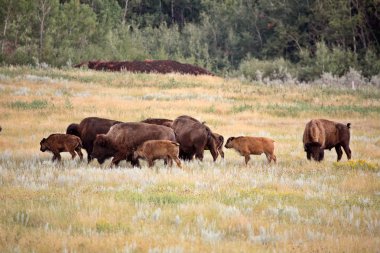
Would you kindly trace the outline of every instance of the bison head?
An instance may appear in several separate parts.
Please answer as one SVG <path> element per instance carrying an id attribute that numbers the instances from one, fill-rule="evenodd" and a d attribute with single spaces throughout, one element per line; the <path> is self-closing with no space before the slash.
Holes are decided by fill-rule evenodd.
<path id="1" fill-rule="evenodd" d="M 229 139 L 228 137 L 226 144 L 225 143 L 225 148 L 229 148 L 227 149 L 232 148 L 233 148 L 233 140 L 236 138 L 234 137 L 230 137 Z"/>
<path id="2" fill-rule="evenodd" d="M 138 148 L 138 149 L 133 152 L 133 160 L 136 160 L 140 158 L 145 158 L 145 156 L 143 151 L 141 147 Z"/>
<path id="3" fill-rule="evenodd" d="M 324 158 L 324 149 L 322 148 L 321 147 L 320 143 L 310 143 L 305 145 L 305 150 L 307 154 L 307 158 L 310 159 L 311 157 L 316 161 L 322 161 Z"/>
<path id="4" fill-rule="evenodd" d="M 110 142 L 105 134 L 98 134 L 93 144 L 94 144 L 92 154 L 91 152 L 91 157 L 94 158 L 96 158 L 100 164 L 103 164 L 105 160 L 113 156 L 115 152 L 114 148 L 110 145 Z"/>
<path id="5" fill-rule="evenodd" d="M 79 124 L 71 123 L 73 124 L 71 124 L 67 127 L 66 134 L 69 134 L 74 135 L 80 137 L 79 128 Z"/>
<path id="6" fill-rule="evenodd" d="M 44 152 L 49 149 L 47 143 L 47 139 L 45 138 L 43 138 L 40 143 L 40 151 Z"/>

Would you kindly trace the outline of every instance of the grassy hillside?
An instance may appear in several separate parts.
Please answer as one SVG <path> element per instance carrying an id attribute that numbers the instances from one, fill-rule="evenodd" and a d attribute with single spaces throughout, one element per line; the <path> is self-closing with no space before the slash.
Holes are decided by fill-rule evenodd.
<path id="1" fill-rule="evenodd" d="M 25 67 L 0 68 L 0 124 L 3 128 L 0 137 L 0 252 L 60 252 L 64 251 L 83 252 L 233 252 L 274 251 L 308 252 L 312 251 L 333 252 L 374 252 L 380 247 L 380 89 L 364 87 L 354 90 L 338 87 L 302 86 L 266 86 L 209 76 L 200 76 L 116 73 L 106 73 L 83 70 L 34 69 Z M 184 169 L 173 168 L 170 173 L 160 160 L 152 171 L 144 162 L 141 170 L 122 162 L 117 169 L 108 169 L 109 161 L 102 167 L 95 161 L 88 165 L 77 160 L 71 162 L 69 154 L 64 154 L 62 164 L 50 163 L 52 155 L 38 151 L 40 140 L 52 133 L 64 132 L 69 124 L 90 116 L 104 117 L 124 121 L 137 121 L 150 117 L 174 118 L 185 113 L 206 122 L 213 131 L 228 137 L 242 135 L 264 136 L 274 138 L 277 164 L 268 165 L 264 156 L 252 156 L 248 168 L 244 164 L 244 159 L 232 150 L 225 150 L 226 158 L 213 164 L 210 153 L 206 151 L 204 162 L 184 163 Z M 352 124 L 351 148 L 354 160 L 347 162 L 345 153 L 341 163 L 337 163 L 335 150 L 326 153 L 322 163 L 308 162 L 302 146 L 302 135 L 305 124 L 312 118 L 324 118 Z"/>

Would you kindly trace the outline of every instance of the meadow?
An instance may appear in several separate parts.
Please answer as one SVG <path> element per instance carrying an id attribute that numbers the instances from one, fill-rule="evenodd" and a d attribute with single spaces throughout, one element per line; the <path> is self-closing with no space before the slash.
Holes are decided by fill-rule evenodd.
<path id="1" fill-rule="evenodd" d="M 96 72 L 90 70 L 19 67 L 0 67 L 0 213 L 0 252 L 377 252 L 380 247 L 380 89 L 369 86 L 359 87 L 355 90 L 341 86 L 299 85 L 263 85 L 242 80 L 208 76 L 144 74 Z M 209 152 L 205 151 L 205 161 L 184 162 L 183 170 L 174 166 L 171 171 L 159 160 L 151 170 L 144 161 L 140 170 L 123 161 L 120 166 L 109 170 L 109 160 L 102 166 L 95 161 L 90 163 L 71 160 L 68 152 L 62 155 L 62 163 L 51 163 L 52 154 L 39 152 L 39 141 L 52 133 L 64 133 L 68 125 L 91 115 L 124 121 L 139 121 L 149 117 L 175 118 L 185 114 L 206 122 L 211 129 L 225 137 L 244 135 L 271 137 L 275 140 L 276 164 L 268 164 L 264 155 L 252 156 L 248 166 L 244 165 L 244 159 L 234 151 L 224 149 L 226 156 L 214 163 Z M 325 118 L 344 123 L 351 123 L 351 147 L 353 159 L 348 162 L 345 153 L 341 162 L 337 163 L 335 150 L 325 152 L 325 160 L 319 163 L 307 161 L 302 144 L 302 136 L 305 124 L 312 118 Z"/>

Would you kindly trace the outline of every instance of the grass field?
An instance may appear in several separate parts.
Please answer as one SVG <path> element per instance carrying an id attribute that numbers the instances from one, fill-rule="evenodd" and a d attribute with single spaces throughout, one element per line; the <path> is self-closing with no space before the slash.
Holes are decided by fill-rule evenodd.
<path id="1" fill-rule="evenodd" d="M 216 77 L 202 76 L 114 73 L 106 73 L 72 69 L 37 69 L 25 67 L 0 67 L 0 124 L 3 129 L 0 135 L 0 252 L 289 252 L 379 252 L 380 245 L 380 90 L 372 87 L 360 87 L 356 90 L 341 87 L 299 86 L 267 86 Z M 230 150 L 225 150 L 226 158 L 213 164 L 210 153 L 206 151 L 204 161 L 184 163 L 184 170 L 174 167 L 171 172 L 159 161 L 152 170 L 143 161 L 141 170 L 122 162 L 116 169 L 108 169 L 110 161 L 101 166 L 95 161 L 88 165 L 77 158 L 72 162 L 68 153 L 63 154 L 63 162 L 59 164 L 50 162 L 52 155 L 38 151 L 40 140 L 52 133 L 63 133 L 68 125 L 91 115 L 125 121 L 138 121 L 150 117 L 174 118 L 186 114 L 206 122 L 211 129 L 227 138 L 240 135 L 264 136 L 274 138 L 277 164 L 268 165 L 265 156 L 252 156 L 249 166 L 245 167 L 243 157 Z M 324 162 L 308 162 L 303 151 L 302 138 L 304 126 L 312 118 L 324 118 L 352 124 L 351 139 L 352 160 L 348 163 L 344 153 L 342 162 L 336 163 L 336 151 L 326 151 Z"/>

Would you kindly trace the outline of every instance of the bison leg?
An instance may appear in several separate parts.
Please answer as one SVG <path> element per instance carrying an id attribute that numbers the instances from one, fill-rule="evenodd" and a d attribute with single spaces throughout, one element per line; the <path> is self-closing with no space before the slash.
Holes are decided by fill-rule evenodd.
<path id="1" fill-rule="evenodd" d="M 203 161 L 204 154 L 204 150 L 205 149 L 201 148 L 197 150 L 195 156 L 198 160 Z M 214 158 L 214 162 L 215 160 L 217 158 Z"/>
<path id="2" fill-rule="evenodd" d="M 180 149 L 179 156 L 180 158 L 186 161 L 191 161 L 193 158 L 194 153 L 191 153 L 185 152 L 181 150 Z"/>
<path id="3" fill-rule="evenodd" d="M 245 164 L 247 165 L 250 159 L 250 155 L 248 154 L 246 155 L 245 156 Z"/>
<path id="4" fill-rule="evenodd" d="M 351 151 L 348 144 L 344 144 L 346 145 L 343 145 L 343 148 L 347 156 L 347 159 L 350 160 L 351 158 Z"/>
<path id="5" fill-rule="evenodd" d="M 341 148 L 341 145 L 336 145 L 335 148 L 337 155 L 337 161 L 340 161 L 342 157 L 343 152 Z"/>
<path id="6" fill-rule="evenodd" d="M 214 163 L 217 159 L 219 154 L 218 150 L 215 149 L 211 147 L 210 150 L 211 155 L 212 155 Z M 203 153 L 202 156 L 203 158 Z"/>
<path id="7" fill-rule="evenodd" d="M 271 155 L 266 153 L 265 155 L 266 155 L 268 162 L 269 163 L 271 163 Z"/>
<path id="8" fill-rule="evenodd" d="M 275 163 L 276 163 L 277 159 L 275 155 L 273 154 L 271 154 L 271 158 L 274 162 Z"/>
<path id="9" fill-rule="evenodd" d="M 172 157 L 169 156 L 165 159 L 167 159 L 169 167 L 172 167 L 173 166 L 173 162 Z"/>
<path id="10" fill-rule="evenodd" d="M 60 153 L 56 153 L 55 156 L 58 160 L 60 163 L 61 159 Z"/>
<path id="11" fill-rule="evenodd" d="M 219 152 L 222 158 L 223 160 L 224 158 L 224 152 L 221 148 L 219 151 Z"/>
<path id="12" fill-rule="evenodd" d="M 110 166 L 113 167 L 113 165 L 118 166 L 119 162 L 125 159 L 125 156 L 122 154 L 116 154 L 113 158 Z"/>
<path id="13" fill-rule="evenodd" d="M 311 152 L 310 151 L 306 151 L 307 155 L 307 159 L 310 160 L 311 160 Z"/>
<path id="14" fill-rule="evenodd" d="M 269 163 L 271 163 L 272 159 L 273 160 L 275 164 L 276 162 L 276 156 L 273 154 L 268 153 L 267 155 L 266 153 L 267 158 Z"/>
<path id="15" fill-rule="evenodd" d="M 154 161 L 152 159 L 148 159 L 148 167 L 150 168 L 154 166 Z"/>
<path id="16" fill-rule="evenodd" d="M 72 155 L 72 159 L 73 161 L 76 155 L 75 151 L 73 150 L 68 152 Z"/>
<path id="17" fill-rule="evenodd" d="M 81 148 L 79 147 L 78 146 L 75 150 L 80 158 L 81 162 L 83 159 L 83 153 L 81 152 Z"/>
<path id="18" fill-rule="evenodd" d="M 175 157 L 174 159 L 176 163 L 179 168 L 182 168 L 181 162 L 180 162 L 179 158 Z"/>
<path id="19" fill-rule="evenodd" d="M 91 156 L 92 150 L 86 149 L 87 154 L 87 158 L 88 164 L 92 161 L 93 158 Z"/>

